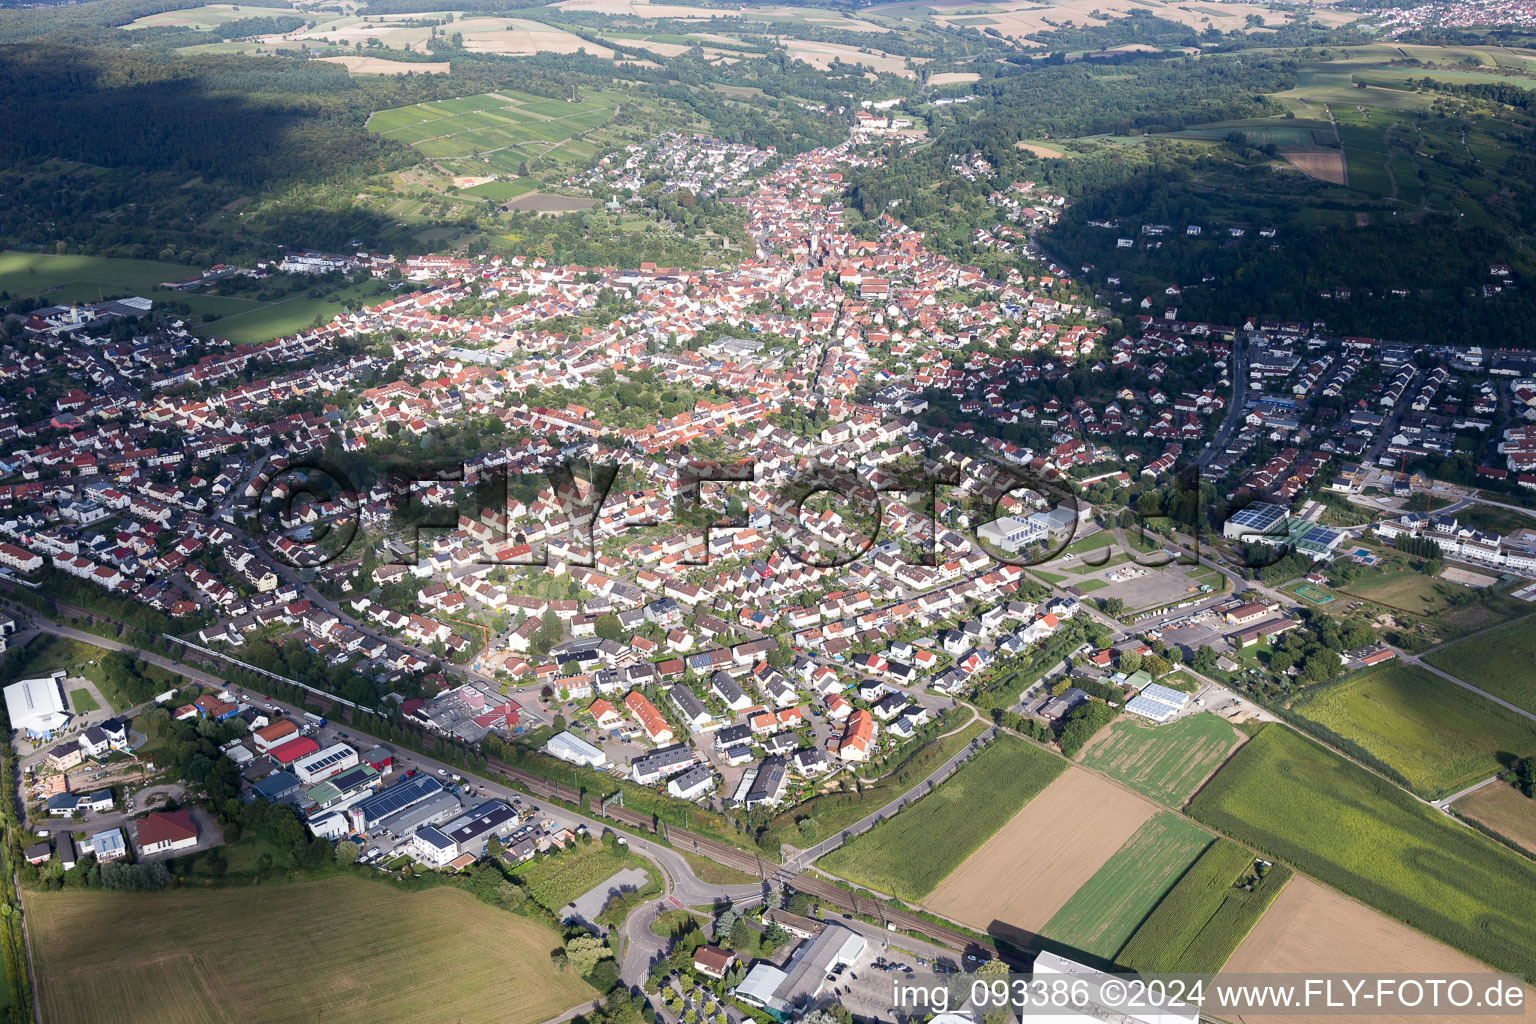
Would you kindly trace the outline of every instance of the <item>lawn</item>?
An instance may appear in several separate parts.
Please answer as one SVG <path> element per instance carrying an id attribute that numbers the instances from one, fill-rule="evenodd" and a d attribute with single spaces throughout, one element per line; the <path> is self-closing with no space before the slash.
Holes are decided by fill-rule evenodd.
<path id="1" fill-rule="evenodd" d="M 1350 596 L 1370 601 L 1417 615 L 1429 615 L 1443 610 L 1447 607 L 1434 579 L 1407 568 L 1365 569 L 1337 590 Z"/>
<path id="2" fill-rule="evenodd" d="M 252 1023 L 323 1020 L 337 1024 L 372 1024 L 380 1020 L 496 1020 L 530 1024 L 548 1019 L 596 994 L 571 969 L 554 970 L 547 953 L 560 944 L 560 934 L 539 922 L 494 909 L 448 887 L 406 892 L 386 882 L 349 878 L 299 884 L 138 894 L 91 891 L 30 892 L 25 896 L 43 1020 L 115 1021 L 121 1024 L 170 1024 L 234 1020 Z"/>
<path id="3" fill-rule="evenodd" d="M 1114 532 L 1109 530 L 1103 530 L 1091 535 L 1074 540 L 1071 544 L 1067 545 L 1062 554 L 1066 556 L 1078 555 L 1103 548 L 1114 543 Z"/>
<path id="4" fill-rule="evenodd" d="M 76 714 L 86 714 L 100 710 L 100 705 L 91 694 L 90 690 L 83 688 L 71 689 L 68 694 L 70 706 Z"/>
<path id="5" fill-rule="evenodd" d="M 1111 959 L 1180 877 L 1211 842 L 1210 834 L 1169 812 L 1161 812 L 1150 819 L 1081 886 L 1041 930 L 1044 937 L 1104 959 Z"/>
<path id="6" fill-rule="evenodd" d="M 1421 667 L 1391 662 L 1367 670 L 1341 684 L 1316 690 L 1294 703 L 1295 712 L 1355 744 L 1403 776 L 1415 790 L 1434 799 L 1501 770 L 1500 754 L 1525 756 L 1536 753 L 1536 724 Z"/>
<path id="7" fill-rule="evenodd" d="M 731 885 L 756 884 L 761 880 L 758 876 L 726 866 L 696 854 L 679 849 L 677 852 L 682 856 L 695 876 L 704 882 L 717 885 Z"/>
<path id="8" fill-rule="evenodd" d="M 1161 726 L 1129 715 L 1120 715 L 1105 734 L 1087 747 L 1081 758 L 1082 763 L 1122 781 L 1136 791 L 1166 805 L 1179 807 L 1193 794 L 1203 780 L 1223 762 L 1240 737 L 1230 725 L 1217 716 L 1207 712 L 1188 716 Z"/>
<path id="9" fill-rule="evenodd" d="M 1512 623 L 1461 642 L 1450 644 L 1424 656 L 1424 660 L 1436 667 L 1527 711 L 1536 712 L 1536 675 L 1530 668 L 1536 661 L 1536 630 L 1529 621 Z"/>
<path id="10" fill-rule="evenodd" d="M 1536 971 L 1536 864 L 1415 800 L 1412 796 L 1289 729 L 1271 723 L 1250 739 L 1191 801 L 1187 811 L 1198 820 L 1308 874 L 1381 911 L 1499 969 L 1529 975 Z"/>
<path id="11" fill-rule="evenodd" d="M 1292 872 L 1278 864 L 1258 879 L 1252 852 L 1225 839 L 1210 845 L 1142 923 L 1115 958 L 1118 963 L 1140 973 L 1214 973 L 1219 971 L 1283 888 Z"/>
<path id="12" fill-rule="evenodd" d="M 547 909 L 558 912 L 575 899 L 606 880 L 616 873 L 627 868 L 637 868 L 650 872 L 650 863 L 618 846 L 610 847 L 595 840 L 589 843 L 577 842 L 564 850 L 535 858 L 517 867 L 514 872 L 518 880 L 527 887 L 533 899 Z"/>
<path id="13" fill-rule="evenodd" d="M 850 881 L 908 900 L 921 900 L 1065 768 L 1066 763 L 1030 742 L 1004 733 L 936 789 L 901 812 L 822 858 L 818 866 Z"/>

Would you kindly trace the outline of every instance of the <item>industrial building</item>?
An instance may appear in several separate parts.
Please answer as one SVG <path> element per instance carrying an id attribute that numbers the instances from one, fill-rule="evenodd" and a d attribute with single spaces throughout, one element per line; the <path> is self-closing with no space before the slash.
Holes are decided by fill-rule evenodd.
<path id="1" fill-rule="evenodd" d="M 344 743 L 335 743 L 308 756 L 295 761 L 291 769 L 304 785 L 313 785 L 358 765 L 358 755 L 355 749 Z"/>
<path id="2" fill-rule="evenodd" d="M 1183 711 L 1190 701 L 1190 695 L 1152 682 L 1148 685 L 1135 697 L 1126 704 L 1126 710 L 1160 724 L 1169 721 Z"/>
<path id="3" fill-rule="evenodd" d="M 850 965 L 868 948 L 865 938 L 852 930 L 837 924 L 827 924 L 822 931 L 795 953 L 789 973 L 767 962 L 755 963 L 734 993 L 741 1000 L 766 1010 L 781 1020 L 809 1008 L 821 994 L 831 972 L 840 965 Z"/>
<path id="4" fill-rule="evenodd" d="M 4 692 L 11 727 L 22 733 L 29 739 L 48 739 L 65 727 L 71 719 L 63 686 L 66 673 L 62 670 L 55 670 L 50 676 L 21 680 L 5 687 Z"/>
<path id="5" fill-rule="evenodd" d="M 415 775 L 379 792 L 347 809 L 353 832 L 365 832 L 373 830 L 385 819 L 405 809 L 443 793 L 443 787 L 436 779 L 426 775 Z"/>
<path id="6" fill-rule="evenodd" d="M 563 731 L 550 738 L 544 745 L 543 749 L 553 756 L 570 763 L 593 768 L 602 768 L 608 763 L 608 759 L 601 749 L 567 731 Z"/>

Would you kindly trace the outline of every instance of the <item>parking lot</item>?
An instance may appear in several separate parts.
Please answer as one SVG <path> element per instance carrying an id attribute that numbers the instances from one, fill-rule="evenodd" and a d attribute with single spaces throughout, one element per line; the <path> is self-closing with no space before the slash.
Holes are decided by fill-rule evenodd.
<path id="1" fill-rule="evenodd" d="M 1199 583 L 1190 576 L 1190 566 L 1171 565 L 1160 568 L 1142 568 L 1131 562 L 1098 571 L 1090 578 L 1108 581 L 1109 585 L 1091 592 L 1089 596 L 1095 599 L 1115 597 L 1122 600 L 1127 611 L 1133 612 L 1165 605 L 1182 600 L 1200 598 Z M 1113 582 L 1110 577 L 1132 577 Z"/>

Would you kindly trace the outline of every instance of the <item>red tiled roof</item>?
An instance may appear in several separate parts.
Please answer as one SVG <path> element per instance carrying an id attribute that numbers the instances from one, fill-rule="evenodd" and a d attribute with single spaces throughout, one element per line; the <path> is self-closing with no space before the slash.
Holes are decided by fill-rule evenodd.
<path id="1" fill-rule="evenodd" d="M 291 764 L 301 758 L 318 751 L 320 747 L 316 741 L 308 737 L 300 737 L 278 745 L 267 753 L 273 760 L 283 765 Z"/>
<path id="2" fill-rule="evenodd" d="M 136 828 L 138 841 L 141 847 L 164 842 L 173 842 L 197 837 L 197 830 L 188 811 L 179 810 L 171 812 L 153 812 L 137 822 Z"/>

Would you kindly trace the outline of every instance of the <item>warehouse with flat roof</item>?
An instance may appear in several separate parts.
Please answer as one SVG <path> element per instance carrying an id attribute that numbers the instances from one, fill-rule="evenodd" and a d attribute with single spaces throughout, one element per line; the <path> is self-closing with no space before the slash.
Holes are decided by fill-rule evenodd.
<path id="1" fill-rule="evenodd" d="M 354 831 L 365 832 L 373 829 L 386 818 L 404 809 L 444 792 L 442 785 L 435 779 L 426 775 L 415 775 L 386 788 L 349 808 L 348 812 Z"/>
<path id="2" fill-rule="evenodd" d="M 608 759 L 601 749 L 567 731 L 563 731 L 551 737 L 544 745 L 544 750 L 553 756 L 570 763 L 599 769 L 608 763 Z"/>
<path id="3" fill-rule="evenodd" d="M 1189 702 L 1190 695 L 1153 682 L 1148 685 L 1135 697 L 1126 704 L 1126 710 L 1160 724 L 1170 720 L 1186 708 Z"/>

